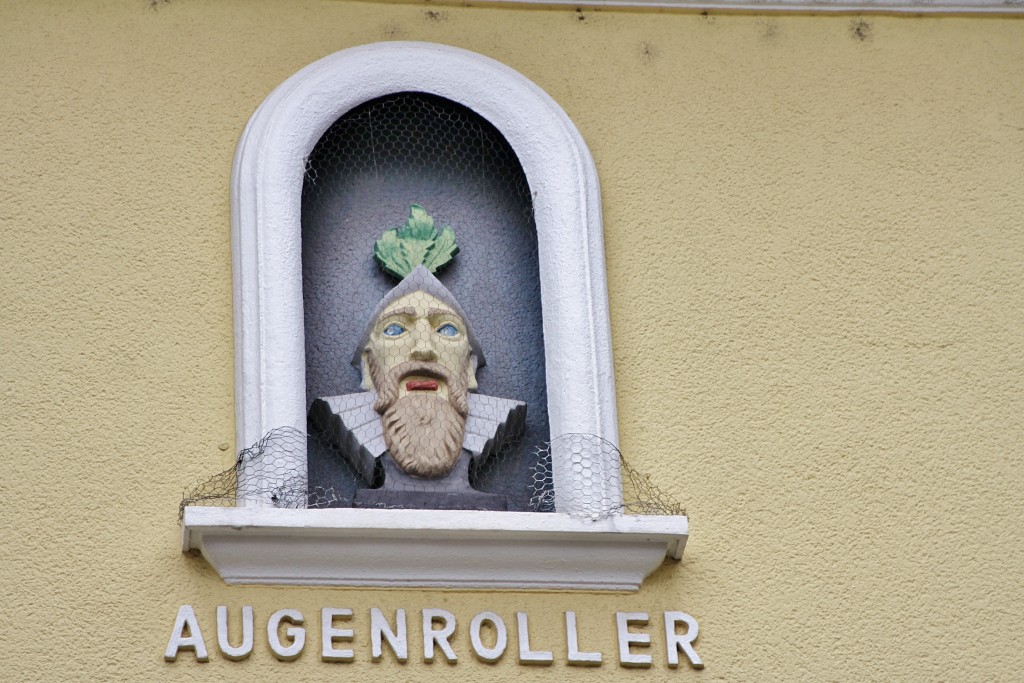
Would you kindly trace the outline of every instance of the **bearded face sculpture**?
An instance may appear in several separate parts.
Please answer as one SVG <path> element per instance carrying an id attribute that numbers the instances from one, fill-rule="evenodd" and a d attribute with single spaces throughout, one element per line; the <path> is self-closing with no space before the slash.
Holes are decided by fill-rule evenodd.
<path id="1" fill-rule="evenodd" d="M 363 354 L 364 371 L 377 395 L 373 408 L 381 415 L 384 441 L 392 458 L 403 472 L 419 478 L 434 479 L 445 476 L 452 470 L 461 454 L 468 412 L 468 390 L 477 387 L 466 323 L 453 308 L 429 293 L 417 291 L 402 296 L 384 308 L 375 321 Z"/>
<path id="2" fill-rule="evenodd" d="M 362 393 L 316 398 L 309 411 L 310 425 L 326 436 L 368 483 L 378 482 L 378 488 L 357 490 L 353 507 L 505 510 L 505 496 L 474 490 L 469 474 L 471 461 L 479 465 L 521 435 L 525 427 L 526 405 L 521 401 L 477 394 L 477 370 L 485 364 L 484 354 L 457 299 L 422 265 L 414 268 L 376 305 L 351 362 L 362 370 Z"/>

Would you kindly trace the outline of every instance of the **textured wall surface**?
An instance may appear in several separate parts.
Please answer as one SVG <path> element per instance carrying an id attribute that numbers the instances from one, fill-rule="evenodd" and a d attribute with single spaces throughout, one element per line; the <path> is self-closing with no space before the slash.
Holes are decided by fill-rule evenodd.
<path id="1" fill-rule="evenodd" d="M 116 2 L 4 2 L 0 7 L 0 304 L 0 426 L 6 439 L 0 574 L 7 616 L 0 631 L 8 680 L 310 680 L 345 675 L 354 680 L 527 680 L 1009 680 L 1023 669 L 1024 555 L 1024 319 L 1024 22 L 1014 19 L 775 16 L 474 8 L 347 2 L 123 0 Z M 182 489 L 228 465 L 234 447 L 228 180 L 234 144 L 248 116 L 274 87 L 305 64 L 344 47 L 385 39 L 431 40 L 479 51 L 524 73 L 564 106 L 592 148 L 602 181 L 623 452 L 689 509 L 693 533 L 682 564 L 666 564 L 634 595 L 226 587 L 202 559 L 180 554 L 176 516 Z M 576 609 L 589 640 L 614 661 L 612 612 L 684 610 L 699 619 L 705 671 L 668 671 L 656 636 L 654 670 L 520 669 L 510 656 L 494 667 L 471 660 L 465 627 L 457 635 L 460 664 L 371 664 L 366 637 L 369 607 L 448 608 L 465 620 L 482 609 L 530 612 L 536 647 L 546 642 L 562 660 L 560 611 Z M 161 659 L 177 607 L 193 603 L 212 647 L 216 604 L 257 609 L 256 653 L 245 663 Z M 263 632 L 270 611 L 299 607 L 315 628 L 322 605 L 356 609 L 357 663 L 320 663 L 315 632 L 298 662 L 272 659 Z"/>

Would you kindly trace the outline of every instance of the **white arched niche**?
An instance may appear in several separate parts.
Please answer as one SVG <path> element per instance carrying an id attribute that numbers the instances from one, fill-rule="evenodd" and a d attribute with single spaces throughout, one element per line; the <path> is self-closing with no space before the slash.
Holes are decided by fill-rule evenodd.
<path id="1" fill-rule="evenodd" d="M 306 428 L 305 360 L 301 254 L 301 192 L 306 159 L 324 132 L 345 113 L 364 102 L 393 93 L 415 91 L 440 96 L 465 106 L 489 121 L 507 140 L 520 161 L 532 192 L 537 232 L 545 346 L 548 412 L 552 437 L 576 433 L 597 435 L 617 446 L 616 409 L 598 178 L 590 151 L 568 116 L 543 90 L 517 72 L 489 58 L 465 50 L 429 43 L 387 42 L 343 50 L 305 67 L 272 92 L 252 116 L 237 147 L 232 178 L 232 221 L 237 437 L 239 446 L 253 444 L 275 427 Z M 633 588 L 668 554 L 679 558 L 686 538 L 686 517 L 611 517 L 587 520 L 587 500 L 603 500 L 615 507 L 623 498 L 618 468 L 599 469 L 586 479 L 574 472 L 567 456 L 557 451 L 552 453 L 556 511 L 570 515 L 534 513 L 333 509 L 303 510 L 272 508 L 270 500 L 247 500 L 238 508 L 186 508 L 184 546 L 201 550 L 226 580 L 238 582 L 359 584 Z M 576 542 L 581 532 L 597 546 L 575 544 L 582 555 L 568 564 L 605 567 L 583 582 L 529 571 L 521 546 L 509 553 L 476 540 L 474 546 L 511 562 L 509 578 L 496 578 L 490 569 L 477 567 L 476 577 L 450 578 L 465 573 L 465 548 L 446 559 L 449 548 L 440 548 L 427 575 L 412 577 L 400 568 L 390 581 L 328 566 L 309 569 L 303 577 L 285 576 L 279 566 L 256 568 L 254 537 L 246 544 L 217 541 L 260 527 L 262 540 L 312 527 L 339 541 L 338 553 L 349 559 L 359 555 L 352 533 L 422 541 L 428 528 L 448 538 L 461 533 L 478 538 L 483 528 L 501 544 L 504 533 L 537 534 L 539 544 L 566 547 L 566 532 Z M 259 474 L 261 490 L 273 489 L 273 471 L 305 472 L 305 452 L 296 452 L 272 462 Z M 608 570 L 608 554 L 617 542 L 620 554 L 641 557 L 628 571 Z M 247 559 L 230 571 L 228 557 L 241 549 Z M 650 546 L 646 554 L 637 551 L 641 531 Z M 383 553 L 379 563 L 395 565 L 393 554 Z"/>
<path id="2" fill-rule="evenodd" d="M 596 169 L 586 144 L 564 111 L 537 86 L 518 73 L 490 59 L 463 50 L 425 43 L 381 43 L 338 52 L 301 70 L 274 91 L 253 115 L 240 141 L 233 171 L 233 240 L 235 271 L 236 401 L 238 444 L 252 445 L 273 428 L 306 429 L 305 359 L 301 260 L 301 189 L 306 160 L 323 133 L 341 116 L 366 101 L 397 92 L 416 91 L 437 95 L 468 107 L 493 124 L 514 149 L 531 187 L 537 228 L 551 437 L 572 433 L 594 434 L 617 445 L 617 428 L 599 190 Z M 575 493 L 580 501 L 609 501 L 613 507 L 621 500 L 621 484 L 616 469 L 608 468 L 586 482 L 570 482 L 571 468 L 552 453 L 556 510 L 584 513 L 569 495 Z M 305 467 L 304 452 L 293 452 L 294 462 L 269 462 L 276 471 L 298 472 Z M 267 471 L 260 489 L 274 489 Z"/>

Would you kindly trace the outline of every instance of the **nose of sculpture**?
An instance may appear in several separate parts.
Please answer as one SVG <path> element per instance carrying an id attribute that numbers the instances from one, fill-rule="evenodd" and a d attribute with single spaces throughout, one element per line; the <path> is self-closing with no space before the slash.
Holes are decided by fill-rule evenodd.
<path id="1" fill-rule="evenodd" d="M 423 336 L 416 340 L 415 344 L 410 354 L 411 360 L 424 361 L 436 361 L 438 358 L 437 352 L 428 337 Z"/>

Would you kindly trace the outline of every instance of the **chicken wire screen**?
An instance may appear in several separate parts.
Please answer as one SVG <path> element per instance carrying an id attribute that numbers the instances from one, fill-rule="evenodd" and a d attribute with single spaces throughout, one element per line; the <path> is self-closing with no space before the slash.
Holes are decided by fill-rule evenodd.
<path id="1" fill-rule="evenodd" d="M 374 308 L 395 283 L 372 259 L 375 243 L 385 229 L 401 225 L 413 203 L 421 206 L 440 224 L 453 226 L 461 251 L 438 277 L 461 305 L 473 327 L 488 364 L 478 372 L 479 393 L 524 402 L 527 407 L 521 438 L 470 472 L 475 489 L 506 495 L 509 510 L 529 510 L 537 459 L 536 446 L 549 440 L 536 230 L 529 184 L 512 148 L 492 125 L 468 108 L 439 97 L 421 93 L 397 93 L 368 102 L 346 113 L 324 134 L 308 158 L 302 201 L 302 253 L 305 315 L 307 407 L 317 398 L 360 392 L 360 372 L 350 362 Z M 309 487 L 334 490 L 339 505 L 345 506 L 366 482 L 315 428 L 311 428 L 308 447 Z"/>
<path id="2" fill-rule="evenodd" d="M 234 466 L 187 489 L 179 508 L 179 522 L 186 506 L 234 506 L 242 500 L 269 500 L 275 507 L 294 508 L 349 507 L 352 503 L 353 495 L 329 486 L 311 484 L 306 475 L 291 468 L 283 473 L 268 468 L 267 463 L 287 461 L 289 456 L 300 452 L 310 438 L 307 433 L 291 428 L 278 428 L 271 431 L 258 442 L 240 451 Z M 613 470 L 621 476 L 623 488 L 621 500 L 588 497 L 588 487 L 579 485 L 572 493 L 573 504 L 567 512 L 572 516 L 596 520 L 619 514 L 652 515 L 686 515 L 685 509 L 655 484 L 648 475 L 632 467 L 613 444 L 591 434 L 566 434 L 534 448 L 536 460 L 528 487 L 530 511 L 555 512 L 554 496 L 550 481 L 552 452 L 559 452 L 581 476 L 577 483 L 584 483 L 589 471 Z M 396 507 L 402 507 L 401 501 L 396 499 Z M 266 481 L 274 482 L 269 488 Z"/>

